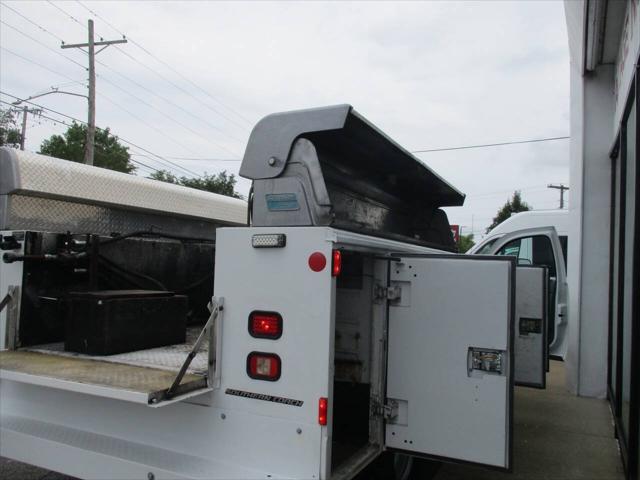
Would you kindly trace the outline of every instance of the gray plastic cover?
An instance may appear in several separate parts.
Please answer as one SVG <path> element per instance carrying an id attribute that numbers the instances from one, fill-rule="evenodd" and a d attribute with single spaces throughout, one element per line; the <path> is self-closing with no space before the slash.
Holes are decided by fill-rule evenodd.
<path id="1" fill-rule="evenodd" d="M 357 173 L 357 178 L 368 178 L 377 183 L 383 179 L 395 193 L 402 195 L 407 200 L 426 200 L 431 206 L 461 206 L 464 202 L 464 195 L 439 176 L 417 158 L 394 141 L 360 115 L 349 105 L 332 106 L 272 114 L 258 122 L 251 133 L 240 171 L 240 176 L 254 180 L 275 178 L 282 174 L 288 162 L 294 142 L 301 136 L 311 141 L 322 159 L 326 151 L 342 168 L 345 174 Z"/>

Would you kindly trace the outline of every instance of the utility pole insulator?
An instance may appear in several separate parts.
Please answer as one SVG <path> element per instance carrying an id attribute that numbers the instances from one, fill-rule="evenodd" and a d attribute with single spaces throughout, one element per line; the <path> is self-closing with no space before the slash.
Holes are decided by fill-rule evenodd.
<path id="1" fill-rule="evenodd" d="M 565 184 L 556 184 L 558 185 L 552 184 L 548 184 L 547 188 L 556 189 L 560 190 L 560 207 L 558 208 L 563 209 L 564 207 L 564 192 L 569 190 L 569 187 L 564 185 Z"/>
<path id="2" fill-rule="evenodd" d="M 123 39 L 106 41 L 101 38 L 100 41 L 95 42 L 94 31 L 94 20 L 88 19 L 88 42 L 79 44 L 66 44 L 62 42 L 61 48 L 65 49 L 70 48 L 88 48 L 89 69 L 89 84 L 87 134 L 85 146 L 84 163 L 92 166 L 94 162 L 94 155 L 95 133 L 96 129 L 95 120 L 96 116 L 95 107 L 96 85 L 95 62 L 95 56 L 110 45 L 117 44 L 127 43 L 127 39 Z M 103 48 L 96 52 L 95 46 L 102 46 Z"/>

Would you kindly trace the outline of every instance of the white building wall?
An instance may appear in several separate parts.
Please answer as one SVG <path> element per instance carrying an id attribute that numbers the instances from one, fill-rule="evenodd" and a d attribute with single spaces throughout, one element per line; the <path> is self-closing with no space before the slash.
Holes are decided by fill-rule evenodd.
<path id="1" fill-rule="evenodd" d="M 609 264 L 611 181 L 611 161 L 609 157 L 619 126 L 620 118 L 627 96 L 640 45 L 640 17 L 638 13 L 639 0 L 630 0 L 626 2 L 621 32 L 607 23 L 602 37 L 595 18 L 598 0 L 565 0 L 565 8 L 570 50 L 571 125 L 570 170 L 571 201 L 570 208 L 570 243 L 568 256 L 569 306 L 569 343 L 566 361 L 568 388 L 578 395 L 604 398 L 607 391 L 607 380 L 609 301 Z M 605 42 L 609 47 L 617 45 L 617 61 L 603 61 L 591 71 L 585 73 L 585 46 L 593 41 L 594 31 L 599 41 Z"/>
<path id="2" fill-rule="evenodd" d="M 574 312 L 579 328 L 575 329 L 578 336 L 578 359 L 577 380 L 575 390 L 577 394 L 602 398 L 606 396 L 608 338 L 610 211 L 611 162 L 609 152 L 613 142 L 611 123 L 615 108 L 613 94 L 614 66 L 608 65 L 598 68 L 584 77 L 583 88 L 583 154 L 581 163 L 575 168 L 579 182 L 571 181 L 572 189 L 576 183 L 580 186 L 578 210 L 571 215 L 575 224 L 577 219 L 580 225 L 579 278 L 579 294 L 577 311 Z"/>
<path id="3" fill-rule="evenodd" d="M 566 361 L 568 388 L 578 395 L 604 398 L 606 394 L 608 339 L 609 266 L 610 168 L 609 152 L 614 136 L 612 125 L 615 107 L 613 94 L 614 86 L 614 68 L 610 65 L 601 66 L 584 76 L 584 30 L 586 10 L 584 2 L 565 2 L 565 9 L 569 34 L 571 59 L 570 79 L 571 95 L 571 117 L 570 182 L 572 193 L 572 201 L 570 205 L 570 243 L 568 259 L 569 301 L 569 343 Z"/>
<path id="4" fill-rule="evenodd" d="M 567 354 L 565 360 L 566 364 L 567 386 L 572 392 L 577 393 L 579 380 L 580 324 L 579 320 L 581 275 L 582 229 L 582 189 L 583 171 L 582 167 L 583 149 L 583 134 L 584 92 L 582 78 L 582 62 L 584 46 L 584 16 L 585 4 L 581 1 L 575 2 L 565 2 L 565 11 L 569 41 L 570 55 L 570 169 L 571 201 L 569 205 L 569 234 L 570 242 L 568 250 L 567 267 L 567 276 L 569 285 L 568 306 L 569 338 Z"/>

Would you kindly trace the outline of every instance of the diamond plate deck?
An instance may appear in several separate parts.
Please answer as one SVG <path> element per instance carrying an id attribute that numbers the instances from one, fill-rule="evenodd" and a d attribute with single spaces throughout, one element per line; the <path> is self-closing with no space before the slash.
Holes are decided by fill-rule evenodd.
<path id="1" fill-rule="evenodd" d="M 55 343 L 25 348 L 21 350 L 48 354 L 71 358 L 75 358 L 143 367 L 153 368 L 175 372 L 179 370 L 196 341 L 202 327 L 188 327 L 185 343 L 107 356 L 93 356 L 71 352 L 65 352 L 63 343 Z M 208 343 L 204 341 L 202 346 L 188 369 L 188 373 L 206 374 L 208 367 Z"/>
<path id="2" fill-rule="evenodd" d="M 175 373 L 165 370 L 99 361 L 26 351 L 2 351 L 0 355 L 0 367 L 2 371 L 24 374 L 69 382 L 93 385 L 144 394 L 150 399 L 169 388 L 175 378 Z M 187 387 L 190 383 L 201 385 L 203 377 L 198 375 L 186 374 L 180 386 Z"/>

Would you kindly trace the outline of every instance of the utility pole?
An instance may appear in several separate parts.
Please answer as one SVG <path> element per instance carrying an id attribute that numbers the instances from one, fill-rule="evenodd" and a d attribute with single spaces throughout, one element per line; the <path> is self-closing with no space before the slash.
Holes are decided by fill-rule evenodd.
<path id="1" fill-rule="evenodd" d="M 27 122 L 27 116 L 30 112 L 33 115 L 37 115 L 42 113 L 42 109 L 36 108 L 29 108 L 28 106 L 24 106 L 22 110 L 22 125 L 20 147 L 21 151 L 25 149 L 25 145 Z M 19 106 L 21 103 L 50 94 L 63 94 L 82 97 L 87 98 L 86 96 L 70 92 L 61 91 L 56 88 L 52 87 L 52 91 L 47 92 L 31 96 L 25 99 L 24 100 L 20 99 L 12 103 L 13 106 Z M 12 108 L 11 112 L 15 111 L 19 111 Z"/>
<path id="2" fill-rule="evenodd" d="M 30 113 L 35 115 L 40 114 L 43 110 L 36 108 L 30 108 L 27 106 L 22 107 L 22 125 L 20 139 L 20 150 L 24 150 L 25 148 L 26 133 L 27 125 L 27 115 Z M 23 101 L 12 102 L 12 105 L 17 105 Z M 11 112 L 13 113 L 21 110 L 13 109 L 12 107 Z"/>
<path id="3" fill-rule="evenodd" d="M 24 151 L 25 147 L 26 132 L 27 124 L 28 107 L 24 105 L 23 109 L 23 113 L 22 126 L 20 144 L 20 150 Z"/>
<path id="4" fill-rule="evenodd" d="M 569 190 L 569 187 L 562 184 L 555 185 L 553 184 L 548 184 L 547 188 L 556 189 L 560 190 L 560 207 L 558 208 L 563 209 L 564 207 L 564 192 Z"/>
<path id="5" fill-rule="evenodd" d="M 96 86 L 95 63 L 95 56 L 110 45 L 127 43 L 126 39 L 106 41 L 102 39 L 95 41 L 94 34 L 94 20 L 88 19 L 88 42 L 80 44 L 62 44 L 61 49 L 72 48 L 88 49 L 89 69 L 88 67 L 89 77 L 88 113 L 87 132 L 87 136 L 85 145 L 84 160 L 84 164 L 93 165 L 94 160 L 95 122 L 95 102 Z M 96 53 L 95 46 L 103 46 Z"/>

